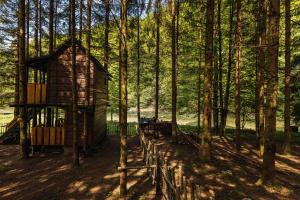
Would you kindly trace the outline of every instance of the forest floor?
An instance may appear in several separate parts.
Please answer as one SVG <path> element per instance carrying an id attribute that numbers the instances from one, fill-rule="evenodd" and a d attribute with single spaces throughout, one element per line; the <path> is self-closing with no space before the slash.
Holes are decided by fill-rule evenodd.
<path id="1" fill-rule="evenodd" d="M 115 136 L 109 136 L 91 156 L 80 159 L 81 167 L 72 169 L 72 160 L 71 151 L 67 151 L 63 154 L 45 153 L 36 155 L 28 160 L 19 159 L 20 150 L 18 145 L 0 145 L 0 199 L 47 199 L 51 200 L 62 199 L 119 199 L 119 174 L 117 170 L 119 155 L 119 139 Z M 172 144 L 170 138 L 162 136 L 158 139 L 149 138 L 160 146 L 160 150 L 165 152 L 169 162 L 176 168 L 182 163 L 186 176 L 202 187 L 204 195 L 211 197 L 210 199 L 242 199 L 246 197 L 257 200 L 270 200 L 299 199 L 300 195 L 300 145 L 294 145 L 292 154 L 287 156 L 276 154 L 276 168 L 280 171 L 276 172 L 276 179 L 273 185 L 265 186 L 256 186 L 255 182 L 259 179 L 260 169 L 251 163 L 261 163 L 256 150 L 254 141 L 243 142 L 241 154 L 247 157 L 248 162 L 234 155 L 234 146 L 230 138 L 214 137 L 212 149 L 213 159 L 209 162 L 205 162 L 200 159 L 198 150 L 187 144 Z M 140 199 L 155 199 L 155 190 L 146 174 L 146 170 L 130 170 L 128 174 L 129 199 L 135 200 Z M 128 138 L 128 165 L 143 165 L 138 137 Z"/>
<path id="2" fill-rule="evenodd" d="M 168 159 L 169 164 L 177 170 L 179 165 L 183 166 L 184 175 L 189 179 L 200 186 L 204 199 L 226 199 L 239 199 L 248 198 L 258 200 L 282 200 L 286 199 L 297 200 L 300 198 L 300 145 L 293 145 L 291 155 L 286 156 L 280 154 L 276 154 L 276 179 L 272 185 L 262 186 L 256 186 L 256 183 L 261 173 L 261 160 L 255 146 L 255 141 L 251 140 L 243 141 L 241 153 L 237 154 L 234 148 L 233 140 L 229 137 L 213 137 L 212 148 L 212 160 L 208 162 L 200 159 L 198 150 L 191 145 L 187 144 L 173 144 L 171 138 L 161 135 L 158 139 L 148 136 L 154 143 L 158 144 L 160 149 Z M 278 152 L 281 152 L 281 146 L 277 145 Z"/>
<path id="3" fill-rule="evenodd" d="M 72 156 L 71 151 L 60 154 L 48 153 L 38 154 L 28 160 L 24 160 L 20 159 L 20 150 L 18 145 L 0 145 L 0 199 L 21 199 L 36 200 L 45 199 L 49 200 L 66 199 L 78 199 L 82 200 L 87 199 L 118 199 L 119 195 L 119 174 L 117 170 L 119 158 L 119 138 L 114 136 L 110 136 L 100 145 L 98 150 L 91 156 L 80 159 L 80 168 L 72 168 Z M 129 199 L 154 199 L 154 190 L 149 179 L 147 178 L 145 170 L 130 170 L 128 174 Z M 141 152 L 139 148 L 139 139 L 137 137 L 128 139 L 128 165 L 142 165 Z"/>

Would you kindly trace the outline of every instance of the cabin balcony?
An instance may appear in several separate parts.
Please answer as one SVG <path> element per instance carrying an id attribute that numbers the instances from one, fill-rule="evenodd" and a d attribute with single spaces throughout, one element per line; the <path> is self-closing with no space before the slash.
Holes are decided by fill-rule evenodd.
<path id="1" fill-rule="evenodd" d="M 31 145 L 41 145 L 46 146 L 50 145 L 63 146 L 65 143 L 65 128 L 63 127 L 48 127 L 36 126 L 31 128 Z"/>
<path id="2" fill-rule="evenodd" d="M 46 104 L 46 91 L 47 85 L 42 83 L 28 83 L 27 86 L 27 104 Z"/>

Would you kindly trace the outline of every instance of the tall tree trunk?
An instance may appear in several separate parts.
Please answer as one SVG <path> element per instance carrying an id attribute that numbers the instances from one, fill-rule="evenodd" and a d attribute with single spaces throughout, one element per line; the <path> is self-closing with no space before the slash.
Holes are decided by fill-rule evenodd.
<path id="1" fill-rule="evenodd" d="M 206 17 L 206 27 L 205 50 L 205 61 L 204 84 L 204 97 L 203 126 L 203 131 L 201 144 L 202 150 L 201 152 L 203 159 L 210 159 L 211 155 L 211 108 L 212 82 L 213 60 L 213 36 L 214 32 L 213 28 L 214 24 L 214 0 L 207 0 Z"/>
<path id="2" fill-rule="evenodd" d="M 29 51 L 30 47 L 29 41 L 30 39 L 30 31 L 29 33 L 30 27 L 30 0 L 27 0 L 26 3 L 26 59 L 30 58 L 29 57 L 30 49 Z"/>
<path id="3" fill-rule="evenodd" d="M 43 52 L 42 54 L 42 0 L 39 0 L 39 56 L 42 56 Z"/>
<path id="4" fill-rule="evenodd" d="M 200 33 L 200 40 L 199 57 L 198 71 L 197 82 L 197 134 L 200 135 L 200 130 L 201 124 L 200 126 L 201 120 L 201 76 L 202 70 L 201 72 L 202 56 L 202 46 L 201 48 L 202 40 L 202 33 Z"/>
<path id="5" fill-rule="evenodd" d="M 86 70 L 86 74 L 85 72 L 86 78 L 86 85 L 85 94 L 86 102 L 86 106 L 89 107 L 90 103 L 90 68 L 91 50 L 91 0 L 87 0 L 87 15 L 86 34 L 86 43 L 87 51 Z M 87 152 L 88 134 L 88 125 L 87 127 L 88 121 L 88 113 L 87 110 L 84 114 L 84 144 L 83 146 L 84 152 Z"/>
<path id="6" fill-rule="evenodd" d="M 275 160 L 276 146 L 274 138 L 276 131 L 276 119 L 277 105 L 278 83 L 278 61 L 279 39 L 279 29 L 280 7 L 280 0 L 269 0 L 269 12 L 268 16 L 269 20 L 268 43 L 267 57 L 268 63 L 268 73 L 266 77 L 267 79 L 267 85 L 266 92 L 267 96 L 266 103 L 266 120 L 265 118 L 266 127 L 264 132 L 265 136 L 265 141 L 263 159 L 263 167 L 262 178 L 260 179 L 260 183 L 266 183 L 273 180 L 275 176 Z"/>
<path id="7" fill-rule="evenodd" d="M 237 8 L 237 13 L 236 11 L 237 18 L 236 37 L 236 58 L 235 77 L 235 127 L 236 125 L 235 133 L 235 137 L 236 149 L 240 151 L 241 146 L 240 141 L 240 136 L 241 122 L 240 118 L 241 102 L 240 93 L 241 87 L 240 83 L 241 63 L 241 0 L 237 0 L 236 2 Z"/>
<path id="8" fill-rule="evenodd" d="M 223 109 L 223 85 L 222 81 L 223 71 L 223 66 L 222 47 L 222 33 L 221 18 L 222 0 L 218 0 L 218 40 L 219 38 L 218 45 L 219 49 L 218 47 L 219 53 L 218 51 L 219 65 L 218 63 L 219 70 L 218 68 L 219 74 L 219 104 L 221 120 L 220 121 L 220 126 L 219 131 L 220 135 L 224 135 L 223 130 L 224 130 L 222 126 L 223 126 L 224 116 L 222 113 L 224 112 Z"/>
<path id="9" fill-rule="evenodd" d="M 20 95 L 20 100 L 19 104 L 21 104 L 25 105 L 27 102 L 26 103 L 27 97 L 27 72 L 25 62 L 25 57 L 26 53 L 25 46 L 26 46 L 25 39 L 25 0 L 21 0 L 19 1 L 18 10 L 18 20 L 19 18 L 18 27 L 18 31 L 19 35 L 18 39 L 19 47 L 19 72 L 20 77 L 19 79 L 20 83 L 20 87 L 19 91 Z M 21 107 L 20 110 L 20 116 L 19 120 L 20 124 L 20 143 L 22 152 L 22 158 L 28 158 L 29 152 L 29 145 L 27 135 L 27 126 L 26 111 L 26 107 Z"/>
<path id="10" fill-rule="evenodd" d="M 53 21 L 54 13 L 54 0 L 50 0 L 49 5 L 49 54 L 52 54 L 53 52 L 53 38 L 54 20 Z M 52 110 L 51 108 L 47 108 L 47 120 L 46 124 L 48 127 L 52 126 Z"/>
<path id="11" fill-rule="evenodd" d="M 156 75 L 155 93 L 155 119 L 158 120 L 159 116 L 158 109 L 159 111 L 159 80 L 160 62 L 160 33 L 161 15 L 161 0 L 156 0 L 156 66 L 155 71 Z"/>
<path id="12" fill-rule="evenodd" d="M 68 12 L 68 18 L 69 24 L 68 22 L 69 27 L 68 25 L 69 32 L 68 30 L 69 36 L 70 37 L 71 37 L 72 31 L 72 21 L 71 23 L 72 19 L 72 11 L 70 6 L 69 7 Z M 69 0 L 69 6 L 72 2 L 72 0 Z M 76 29 L 76 24 L 75 27 Z"/>
<path id="13" fill-rule="evenodd" d="M 54 0 L 50 0 L 49 3 L 49 53 L 51 54 L 53 51 L 53 33 L 54 25 L 53 21 L 54 13 Z"/>
<path id="14" fill-rule="evenodd" d="M 119 80 L 119 90 L 120 98 L 119 96 L 120 124 L 120 166 L 122 169 L 120 173 L 120 199 L 126 199 L 127 189 L 126 187 L 127 183 L 127 172 L 126 168 L 127 164 L 127 70 L 128 64 L 127 41 L 127 0 L 121 0 L 121 4 L 120 23 L 121 27 L 120 28 L 120 45 Z"/>
<path id="15" fill-rule="evenodd" d="M 83 0 L 80 0 L 79 11 L 80 11 L 79 16 L 79 39 L 82 43 L 82 36 L 83 22 Z"/>
<path id="16" fill-rule="evenodd" d="M 138 14 L 137 31 L 137 116 L 138 124 L 140 121 L 141 114 L 140 107 L 140 1 L 138 1 Z"/>
<path id="17" fill-rule="evenodd" d="M 57 13 L 59 1 L 57 0 L 55 2 L 54 20 L 54 29 L 53 44 L 54 48 L 56 48 L 57 44 L 57 26 L 58 18 Z"/>
<path id="18" fill-rule="evenodd" d="M 175 0 L 171 0 L 171 17 L 172 23 L 171 28 L 172 44 L 171 42 L 172 50 L 172 137 L 174 142 L 177 142 L 177 127 L 176 120 L 177 122 L 176 115 L 176 110 L 177 104 L 176 106 L 177 94 L 177 88 L 176 84 L 177 74 L 177 67 L 176 48 L 176 5 Z"/>
<path id="19" fill-rule="evenodd" d="M 35 12 L 35 16 L 34 35 L 35 58 L 39 56 L 39 4 L 38 0 L 34 0 Z M 35 107 L 34 109 L 33 126 L 36 126 L 37 124 L 37 115 Z M 37 69 L 34 69 L 34 83 L 37 83 Z"/>
<path id="20" fill-rule="evenodd" d="M 104 49 L 104 67 L 107 71 L 108 70 L 109 56 L 109 32 L 110 26 L 109 22 L 110 6 L 110 0 L 104 0 L 105 6 L 105 30 L 104 37 L 105 35 Z"/>
<path id="21" fill-rule="evenodd" d="M 72 61 L 71 59 L 72 65 L 71 75 L 72 77 L 72 122 L 73 142 L 73 166 L 75 167 L 79 166 L 79 155 L 78 142 L 77 121 L 77 83 L 76 62 L 76 35 L 75 22 L 76 24 L 75 15 L 75 10 L 76 6 L 75 4 L 75 0 L 71 0 L 71 6 L 70 4 L 71 12 L 71 40 L 72 46 Z"/>
<path id="22" fill-rule="evenodd" d="M 284 153 L 286 154 L 290 153 L 291 150 L 290 145 L 291 138 L 290 119 L 290 109 L 291 89 L 291 48 L 290 50 L 291 42 L 291 23 L 290 4 L 290 0 L 286 0 L 285 3 L 285 95 L 284 116 L 284 130 L 285 134 L 284 147 Z"/>
<path id="23" fill-rule="evenodd" d="M 266 0 L 260 0 L 259 3 L 259 14 L 258 25 L 259 37 L 258 41 L 259 43 L 258 56 L 257 77 L 257 92 L 258 96 L 257 99 L 258 117 L 258 132 L 257 134 L 259 138 L 260 148 L 260 154 L 261 156 L 263 152 L 264 140 L 264 128 L 265 124 L 264 123 L 265 119 L 264 100 L 265 96 L 264 81 L 264 72 L 266 68 L 265 56 L 266 34 L 266 21 L 267 7 Z"/>
<path id="24" fill-rule="evenodd" d="M 214 48 L 213 55 L 214 53 L 213 70 L 213 108 L 213 125 L 214 131 L 217 135 L 219 127 L 219 113 L 218 102 L 219 98 L 218 94 L 219 90 L 218 86 L 219 76 L 218 78 L 219 73 L 218 60 L 218 55 L 217 40 L 215 40 L 214 43 Z M 214 34 L 214 38 L 217 38 L 217 31 L 215 31 Z M 217 26 L 215 26 L 215 29 L 217 29 Z"/>
<path id="25" fill-rule="evenodd" d="M 224 102 L 224 106 L 222 114 L 223 115 L 222 120 L 222 135 L 224 135 L 226 126 L 228 112 L 229 100 L 230 94 L 231 76 L 233 57 L 232 53 L 233 53 L 232 43 L 233 39 L 232 40 L 233 30 L 233 1 L 230 1 L 230 8 L 229 27 L 229 33 L 228 52 L 228 66 L 227 75 L 226 86 Z"/>

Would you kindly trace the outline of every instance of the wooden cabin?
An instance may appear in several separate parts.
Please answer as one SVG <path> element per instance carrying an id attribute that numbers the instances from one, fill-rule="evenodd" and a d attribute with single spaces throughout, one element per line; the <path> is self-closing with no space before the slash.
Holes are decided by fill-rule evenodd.
<path id="1" fill-rule="evenodd" d="M 71 146 L 73 138 L 72 117 L 72 102 L 71 49 L 71 40 L 69 39 L 62 44 L 50 55 L 28 59 L 26 63 L 28 70 L 27 101 L 27 105 L 20 105 L 16 104 L 13 106 L 26 106 L 27 110 L 27 123 L 32 145 L 42 146 L 49 145 Z M 108 101 L 108 82 L 111 76 L 108 72 L 94 56 L 91 56 L 90 75 L 90 82 L 87 90 L 86 69 L 86 63 L 87 57 L 86 50 L 79 41 L 76 41 L 76 67 L 77 89 L 78 121 L 78 126 L 79 144 L 82 145 L 84 141 L 84 126 L 87 125 L 87 136 L 85 140 L 89 146 L 99 143 L 106 134 L 106 120 Z M 84 115 L 85 111 L 87 115 L 87 124 L 84 124 Z M 86 92 L 89 92 L 89 102 L 86 96 Z"/>

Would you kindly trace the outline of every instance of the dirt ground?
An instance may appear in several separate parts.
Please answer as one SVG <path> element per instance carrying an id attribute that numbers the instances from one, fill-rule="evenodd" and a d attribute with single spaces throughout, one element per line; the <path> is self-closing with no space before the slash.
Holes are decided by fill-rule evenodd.
<path id="1" fill-rule="evenodd" d="M 300 147 L 296 145 L 293 146 L 293 150 L 291 155 L 285 156 L 278 154 L 276 156 L 276 179 L 272 185 L 264 186 L 256 186 L 256 183 L 260 176 L 261 172 L 261 165 L 262 161 L 259 157 L 255 146 L 255 142 L 243 141 L 241 155 L 247 158 L 247 160 L 242 159 L 233 155 L 237 154 L 234 148 L 233 142 L 227 138 L 214 137 L 212 144 L 212 160 L 209 162 L 201 160 L 199 152 L 192 145 L 186 144 L 173 144 L 170 137 L 161 136 L 157 139 L 150 136 L 147 137 L 159 145 L 159 149 L 163 152 L 169 163 L 177 170 L 179 165 L 183 166 L 185 176 L 201 187 L 203 199 L 222 199 L 227 200 L 235 199 L 240 200 L 246 198 L 254 200 L 300 200 Z M 280 145 L 276 148 L 280 151 Z M 251 164 L 256 163 L 258 166 Z"/>
<path id="2" fill-rule="evenodd" d="M 11 199 L 15 200 L 19 199 L 38 200 L 45 199 L 49 200 L 68 199 L 78 199 L 82 200 L 87 199 L 118 199 L 119 195 L 119 175 L 117 169 L 119 158 L 119 138 L 112 136 L 107 138 L 97 151 L 92 156 L 80 159 L 81 167 L 74 169 L 72 167 L 72 158 L 71 153 L 59 154 L 48 153 L 36 155 L 28 160 L 20 160 L 19 155 L 20 150 L 18 145 L 0 145 L 0 199 Z M 129 199 L 154 199 L 154 190 L 149 179 L 147 178 L 145 170 L 130 170 L 128 174 Z M 129 155 L 128 156 L 128 165 L 141 165 L 141 152 L 139 148 L 138 138 L 130 138 L 128 142 Z"/>
<path id="3" fill-rule="evenodd" d="M 71 164 L 72 160 L 71 153 L 57 154 L 50 153 L 44 154 L 38 154 L 28 160 L 20 160 L 19 155 L 19 145 L 0 145 L 0 199 L 24 199 L 28 200 L 43 199 L 51 200 L 66 199 L 119 199 L 119 175 L 117 169 L 119 157 L 119 137 L 109 136 L 91 156 L 80 159 L 81 167 L 73 169 Z M 238 199 L 249 198 L 253 200 L 269 200 L 300 199 L 300 146 L 293 145 L 293 154 L 289 156 L 277 155 L 276 167 L 278 170 L 275 182 L 272 186 L 256 186 L 255 182 L 259 179 L 260 169 L 231 154 L 230 151 L 235 152 L 231 141 L 225 138 L 214 138 L 212 150 L 213 159 L 209 162 L 205 162 L 200 159 L 198 150 L 187 144 L 173 144 L 168 137 L 160 136 L 159 140 L 149 137 L 160 146 L 160 150 L 164 152 L 172 166 L 178 169 L 179 164 L 183 165 L 185 175 L 202 187 L 204 199 Z M 155 199 L 153 187 L 144 170 L 130 170 L 128 174 L 129 199 L 135 200 L 140 199 Z M 128 166 L 143 165 L 138 137 L 128 139 Z M 252 142 L 243 142 L 243 149 L 241 154 L 245 156 L 250 160 L 259 164 L 262 163 Z"/>

